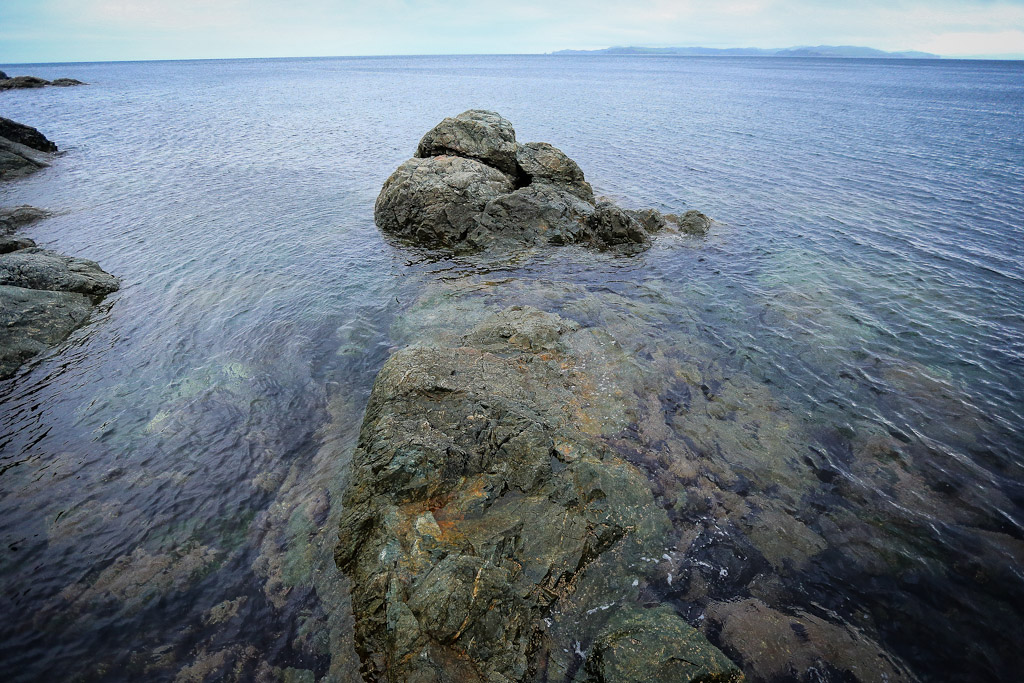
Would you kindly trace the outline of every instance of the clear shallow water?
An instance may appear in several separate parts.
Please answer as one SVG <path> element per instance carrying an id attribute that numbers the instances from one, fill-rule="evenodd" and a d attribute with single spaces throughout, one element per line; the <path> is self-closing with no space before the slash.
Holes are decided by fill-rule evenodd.
<path id="1" fill-rule="evenodd" d="M 466 316 L 509 303 L 530 303 L 615 330 L 632 351 L 643 385 L 631 390 L 656 397 L 676 449 L 637 457 L 683 528 L 725 529 L 732 556 L 771 566 L 761 576 L 662 594 L 697 623 L 708 605 L 753 595 L 779 608 L 807 610 L 867 633 L 924 679 L 1011 680 L 1019 667 L 1024 607 L 1023 453 L 1024 396 L 1024 65 L 1018 63 L 658 58 L 455 57 L 54 65 L 3 70 L 89 81 L 89 87 L 3 93 L 0 114 L 37 126 L 66 152 L 50 170 L 0 188 L 0 203 L 44 206 L 60 213 L 26 230 L 40 244 L 99 261 L 123 286 L 67 344 L 0 388 L 0 611 L 0 657 L 15 679 L 199 678 L 238 671 L 246 678 L 302 670 L 350 681 L 355 660 L 346 638 L 345 587 L 330 562 L 341 479 L 374 375 L 392 347 L 417 340 L 452 309 Z M 622 258 L 570 249 L 525 257 L 514 267 L 477 260 L 436 261 L 378 235 L 371 207 L 382 182 L 437 120 L 472 107 L 495 109 L 515 123 L 518 139 L 550 141 L 578 161 L 597 191 L 628 206 L 701 210 L 721 221 L 707 239 L 664 238 L 644 256 Z M 661 442 L 644 434 L 648 412 L 637 410 L 637 425 L 608 438 L 655 453 Z M 800 543 L 765 539 L 764 528 L 783 529 Z M 696 552 L 688 569 L 729 559 Z M 681 472 L 672 458 L 702 464 Z"/>

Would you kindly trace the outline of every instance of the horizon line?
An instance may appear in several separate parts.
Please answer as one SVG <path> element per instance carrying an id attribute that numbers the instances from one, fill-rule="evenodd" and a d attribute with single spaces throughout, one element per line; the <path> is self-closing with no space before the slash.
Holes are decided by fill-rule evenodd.
<path id="1" fill-rule="evenodd" d="M 599 52 L 612 48 L 596 48 L 590 49 L 562 48 L 552 52 L 438 53 L 405 53 L 350 55 L 235 56 L 231 57 L 195 57 L 77 60 L 12 62 L 0 61 L 3 66 L 17 66 L 157 62 L 222 61 L 257 60 L 320 59 L 367 59 L 393 57 L 460 57 L 487 56 L 553 57 L 562 58 L 604 56 L 617 58 L 628 57 L 653 58 L 664 57 L 691 59 L 792 59 L 796 60 L 823 59 L 850 61 L 888 60 L 904 62 L 911 61 L 1024 61 L 1024 53 L 981 55 L 937 55 L 933 57 L 910 58 L 878 56 L 864 57 L 809 57 L 762 55 L 714 55 L 640 54 L 621 55 L 615 54 L 594 55 L 576 54 L 556 54 L 562 51 Z M 757 48 L 748 46 L 735 48 L 707 48 L 703 46 L 674 46 L 667 48 L 653 48 L 658 49 L 783 50 L 795 48 Z M 916 49 L 915 50 L 885 51 L 895 53 L 918 52 Z M 615 48 L 648 47 L 644 46 L 611 46 Z"/>

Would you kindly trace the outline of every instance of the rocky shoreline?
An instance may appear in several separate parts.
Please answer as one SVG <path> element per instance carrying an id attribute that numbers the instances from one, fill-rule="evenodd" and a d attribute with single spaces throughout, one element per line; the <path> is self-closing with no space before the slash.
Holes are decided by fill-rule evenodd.
<path id="1" fill-rule="evenodd" d="M 97 304 L 119 287 L 117 279 L 104 271 L 93 261 L 63 255 L 49 250 L 37 248 L 34 240 L 14 234 L 18 229 L 49 215 L 46 211 L 29 206 L 0 209 L 0 380 L 10 378 L 25 361 L 63 341 L 76 329 L 85 324 Z M 0 181 L 26 176 L 48 166 L 58 147 L 35 128 L 0 117 Z"/>
<path id="2" fill-rule="evenodd" d="M 76 79 L 70 78 L 60 78 L 49 81 L 40 77 L 30 76 L 9 76 L 0 70 L 0 91 L 15 89 L 30 89 L 41 88 L 49 86 L 62 87 L 85 85 L 85 83 Z"/>

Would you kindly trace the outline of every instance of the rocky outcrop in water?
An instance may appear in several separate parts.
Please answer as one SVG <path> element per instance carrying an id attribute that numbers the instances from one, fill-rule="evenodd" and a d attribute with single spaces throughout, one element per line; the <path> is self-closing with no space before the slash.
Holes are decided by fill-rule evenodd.
<path id="1" fill-rule="evenodd" d="M 81 81 L 70 78 L 61 78 L 50 81 L 42 78 L 31 76 L 24 76 L 10 77 L 0 71 L 0 91 L 15 89 L 27 89 L 42 88 L 47 86 L 68 87 L 66 86 L 86 85 Z"/>
<path id="2" fill-rule="evenodd" d="M 0 180 L 14 178 L 28 175 L 50 165 L 51 155 L 57 151 L 57 146 L 34 128 L 0 116 Z"/>
<path id="3" fill-rule="evenodd" d="M 51 251 L 34 248 L 33 240 L 8 236 L 0 239 L 0 245 L 11 248 L 0 254 L 0 379 L 7 379 L 29 358 L 61 342 L 75 329 L 84 324 L 95 305 L 106 295 L 118 289 L 117 279 L 103 271 L 96 263 L 83 259 L 68 257 Z"/>
<path id="4" fill-rule="evenodd" d="M 635 249 L 648 247 L 651 235 L 676 223 L 692 234 L 702 232 L 693 228 L 702 220 L 711 223 L 702 213 L 688 212 L 686 220 L 649 210 L 642 212 L 625 211 L 610 202 L 597 201 L 578 164 L 548 143 L 518 143 L 511 123 L 493 111 L 473 110 L 445 119 L 421 138 L 415 157 L 402 164 L 385 183 L 375 205 L 375 221 L 382 230 L 427 246 L 472 251 L 521 245 L 553 245 L 580 244 L 600 249 Z"/>
<path id="5" fill-rule="evenodd" d="M 397 352 L 379 372 L 365 418 L 344 503 L 336 561 L 351 581 L 356 642 L 367 681 L 514 681 L 537 680 L 598 681 L 733 681 L 742 678 L 737 667 L 670 608 L 645 609 L 638 586 L 648 582 L 649 558 L 661 556 L 672 525 L 641 472 L 576 425 L 583 395 L 599 382 L 577 355 L 593 345 L 593 333 L 564 318 L 527 307 L 511 307 L 484 320 L 454 348 L 416 346 Z"/>
<path id="6" fill-rule="evenodd" d="M 17 229 L 47 216 L 49 212 L 28 206 L 0 209 L 0 379 L 9 378 L 26 360 L 66 339 L 71 332 L 83 324 L 97 303 L 119 286 L 116 278 L 103 271 L 95 262 L 37 248 L 34 240 L 13 234 Z M 49 154 L 57 151 L 57 146 L 34 128 L 0 117 L 0 179 L 8 179 L 29 174 L 49 164 Z"/>
<path id="7" fill-rule="evenodd" d="M 48 211 L 27 205 L 22 205 L 10 208 L 0 208 L 0 235 L 9 235 L 19 228 L 41 219 L 50 215 Z"/>

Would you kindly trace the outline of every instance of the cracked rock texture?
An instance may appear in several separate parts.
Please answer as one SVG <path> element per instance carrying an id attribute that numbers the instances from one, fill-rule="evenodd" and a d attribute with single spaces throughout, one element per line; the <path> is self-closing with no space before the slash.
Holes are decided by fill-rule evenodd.
<path id="1" fill-rule="evenodd" d="M 518 143 L 511 123 L 495 112 L 471 110 L 445 119 L 422 137 L 414 158 L 402 164 L 385 183 L 375 205 L 375 221 L 382 230 L 425 246 L 464 251 L 509 248 L 522 245 L 556 245 L 579 244 L 600 249 L 638 250 L 649 246 L 651 234 L 683 223 L 679 217 L 648 210 L 642 212 L 626 211 L 609 202 L 598 201 L 578 164 L 549 143 Z M 687 213 L 686 226 L 711 221 L 696 211 Z M 700 230 L 683 228 L 684 233 L 703 234 Z"/>
<path id="2" fill-rule="evenodd" d="M 666 513 L 656 505 L 647 478 L 593 435 L 580 430 L 578 413 L 593 378 L 575 349 L 592 348 L 592 332 L 567 319 L 532 308 L 515 306 L 488 317 L 454 348 L 415 346 L 397 352 L 380 371 L 368 406 L 345 497 L 335 561 L 351 581 L 356 645 L 367 681 L 740 681 L 738 668 L 671 609 L 644 610 L 637 585 L 647 581 L 648 556 L 660 556 L 672 528 Z"/>

